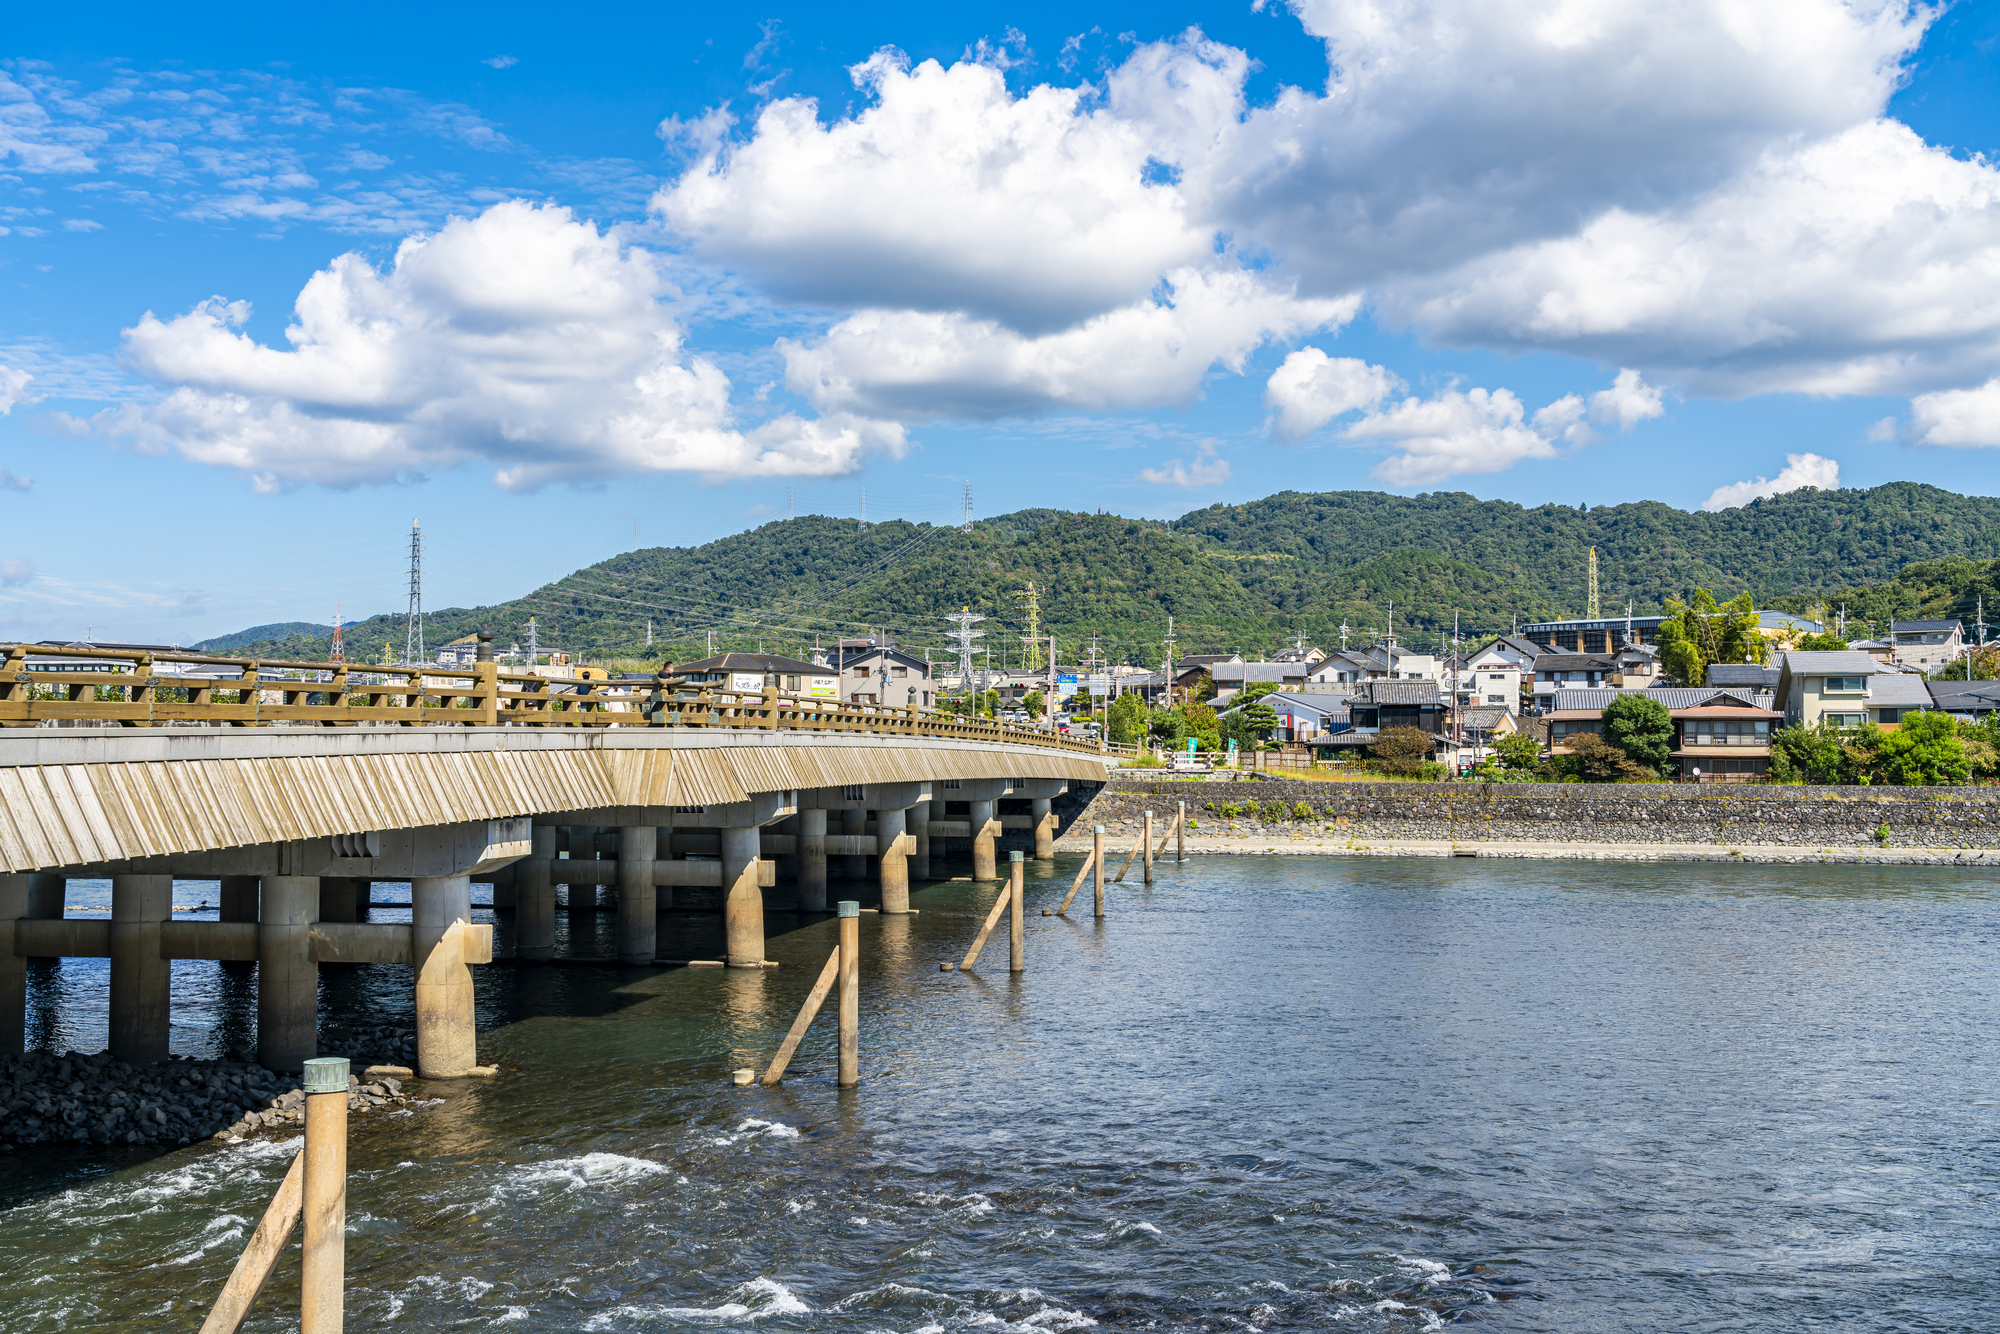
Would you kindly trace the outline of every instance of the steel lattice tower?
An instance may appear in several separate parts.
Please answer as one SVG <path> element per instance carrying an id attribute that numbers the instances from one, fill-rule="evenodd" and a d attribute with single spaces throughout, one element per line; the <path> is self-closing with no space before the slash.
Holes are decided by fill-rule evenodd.
<path id="1" fill-rule="evenodd" d="M 406 633 L 405 664 L 418 666 L 425 656 L 423 629 L 421 560 L 422 556 L 420 522 L 413 519 L 410 543 L 409 598 L 406 616 Z"/>
<path id="2" fill-rule="evenodd" d="M 949 634 L 958 653 L 959 671 L 963 690 L 970 694 L 972 690 L 974 639 L 984 638 L 984 633 L 971 628 L 986 618 L 982 615 L 970 613 L 969 608 L 963 608 L 960 613 L 951 614 L 943 618 L 955 626 Z"/>

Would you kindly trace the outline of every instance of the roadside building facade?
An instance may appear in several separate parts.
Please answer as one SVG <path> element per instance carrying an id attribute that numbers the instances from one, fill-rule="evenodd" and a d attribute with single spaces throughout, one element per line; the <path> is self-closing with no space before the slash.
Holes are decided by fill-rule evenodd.
<path id="1" fill-rule="evenodd" d="M 837 681 L 838 697 L 841 701 L 899 708 L 930 709 L 936 707 L 936 685 L 929 662 L 898 647 L 892 639 L 874 638 L 844 640 L 818 654 L 821 669 L 830 669 Z"/>
<path id="2" fill-rule="evenodd" d="M 1824 719 L 1831 719 L 1836 726 L 1858 727 L 1869 720 L 1870 681 L 1875 675 L 1894 672 L 1867 653 L 1850 649 L 1843 651 L 1788 651 L 1781 658 L 1775 705 L 1791 724 L 1814 728 Z"/>
<path id="3" fill-rule="evenodd" d="M 667 662 L 661 669 L 663 675 L 678 675 L 690 683 L 747 693 L 759 692 L 770 686 L 789 696 L 832 700 L 840 698 L 835 675 L 825 667 L 784 655 L 732 652 L 685 663 Z"/>
<path id="4" fill-rule="evenodd" d="M 1892 622 L 1890 639 L 1895 663 L 1904 668 L 1929 673 L 1938 671 L 1959 658 L 1964 653 L 1965 641 L 1963 626 L 1958 620 L 1912 620 Z"/>

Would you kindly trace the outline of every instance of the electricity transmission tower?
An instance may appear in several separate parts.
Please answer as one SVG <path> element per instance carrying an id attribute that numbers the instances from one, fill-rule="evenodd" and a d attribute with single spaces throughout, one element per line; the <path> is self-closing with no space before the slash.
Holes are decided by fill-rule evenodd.
<path id="1" fill-rule="evenodd" d="M 405 664 L 420 665 L 425 655 L 423 629 L 421 560 L 422 554 L 420 522 L 413 519 L 410 541 L 410 556 L 408 602 L 406 626 Z"/>
<path id="2" fill-rule="evenodd" d="M 972 693 L 974 640 L 984 637 L 985 632 L 975 630 L 971 627 L 987 618 L 982 615 L 970 613 L 969 608 L 963 608 L 960 613 L 950 614 L 943 618 L 955 627 L 948 633 L 958 654 L 958 667 L 962 688 L 968 695 Z"/>
<path id="3" fill-rule="evenodd" d="M 961 529 L 969 530 L 972 517 L 972 484 L 968 478 L 965 484 L 962 506 L 962 512 Z"/>
<path id="4" fill-rule="evenodd" d="M 1020 638 L 1026 649 L 1023 664 L 1024 670 L 1037 671 L 1042 665 L 1038 596 L 1033 582 L 1028 582 L 1024 593 L 1016 595 L 1024 600 L 1025 633 Z"/>
<path id="5" fill-rule="evenodd" d="M 330 649 L 330 661 L 340 663 L 345 661 L 340 604 L 337 602 Z"/>

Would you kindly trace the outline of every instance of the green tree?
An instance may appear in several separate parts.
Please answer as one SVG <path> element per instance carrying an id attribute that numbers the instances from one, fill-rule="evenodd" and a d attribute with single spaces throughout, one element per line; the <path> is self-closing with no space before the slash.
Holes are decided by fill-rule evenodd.
<path id="1" fill-rule="evenodd" d="M 1671 762 L 1673 724 L 1670 712 L 1664 704 L 1639 692 L 1622 693 L 1601 712 L 1603 737 L 1636 764 L 1651 771 L 1654 776 L 1665 776 Z"/>
<path id="2" fill-rule="evenodd" d="M 1111 703 L 1107 711 L 1107 731 L 1109 741 L 1121 744 L 1136 744 L 1143 736 L 1148 711 L 1142 699 L 1135 693 L 1121 694 Z"/>
<path id="3" fill-rule="evenodd" d="M 1201 749 L 1212 752 L 1222 749 L 1221 723 L 1215 709 L 1204 703 L 1190 703 L 1178 707 L 1184 721 L 1184 735 L 1194 737 Z"/>
<path id="4" fill-rule="evenodd" d="M 1804 636 L 1797 642 L 1796 649 L 1800 651 L 1843 651 L 1849 647 L 1848 641 L 1831 632 L 1823 632 L 1818 634 Z"/>
<path id="5" fill-rule="evenodd" d="M 1545 767 L 1541 744 L 1532 736 L 1522 731 L 1499 738 L 1492 747 L 1494 755 L 1502 767 L 1510 771 L 1523 772 L 1539 772 Z"/>
<path id="6" fill-rule="evenodd" d="M 1043 716 L 1046 703 L 1046 699 L 1042 691 L 1029 691 L 1022 697 L 1021 706 L 1032 718 L 1039 718 Z"/>
<path id="7" fill-rule="evenodd" d="M 1851 770 L 1839 729 L 1824 721 L 1814 728 L 1795 726 L 1778 729 L 1771 734 L 1770 774 L 1776 782 L 1822 785 L 1838 785 L 1852 781 Z"/>
<path id="8" fill-rule="evenodd" d="M 1876 770 L 1890 784 L 1917 786 L 1951 785 L 1967 783 L 1971 769 L 1958 733 L 1958 724 L 1947 714 L 1928 711 L 1905 717 L 1896 731 L 1883 734 L 1875 749 Z"/>
<path id="9" fill-rule="evenodd" d="M 1662 667 L 1671 682 L 1696 687 L 1704 683 L 1706 666 L 1711 663 L 1764 662 L 1769 649 L 1760 631 L 1750 595 L 1747 591 L 1720 605 L 1707 588 L 1696 588 L 1688 602 L 1669 597 L 1666 602 L 1667 620 L 1661 626 L 1656 636 Z"/>
<path id="10" fill-rule="evenodd" d="M 1393 727 L 1381 730 L 1368 748 L 1372 759 L 1383 772 L 1402 775 L 1421 774 L 1432 749 L 1433 741 L 1427 734 L 1415 727 Z"/>
<path id="11" fill-rule="evenodd" d="M 1217 692 L 1217 687 L 1210 669 L 1203 668 L 1196 681 L 1189 689 L 1187 698 L 1193 703 L 1206 704 L 1214 698 Z"/>
<path id="12" fill-rule="evenodd" d="M 1622 782 L 1655 781 L 1660 777 L 1657 772 L 1633 760 L 1621 749 L 1597 734 L 1585 733 L 1570 738 L 1564 743 L 1570 753 L 1564 758 L 1566 766 L 1585 782 Z"/>
<path id="13" fill-rule="evenodd" d="M 1232 707 L 1222 718 L 1227 734 L 1238 742 L 1240 746 L 1250 747 L 1264 740 L 1280 723 L 1275 709 L 1259 695 Z"/>

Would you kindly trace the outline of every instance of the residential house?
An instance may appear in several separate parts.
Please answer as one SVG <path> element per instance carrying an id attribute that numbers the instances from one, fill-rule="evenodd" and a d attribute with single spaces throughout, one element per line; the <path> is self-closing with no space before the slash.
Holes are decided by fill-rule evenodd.
<path id="1" fill-rule="evenodd" d="M 1932 680 L 1924 683 L 1932 699 L 1932 707 L 1963 721 L 1975 721 L 2000 708 L 2000 681 Z"/>
<path id="2" fill-rule="evenodd" d="M 1609 683 L 1624 689 L 1647 689 L 1661 684 L 1662 674 L 1658 650 L 1654 645 L 1624 644 L 1611 656 L 1615 666 Z"/>
<path id="3" fill-rule="evenodd" d="M 1372 678 L 1372 663 L 1346 651 L 1336 651 L 1312 666 L 1306 677 L 1308 685 L 1333 686 L 1348 686 Z"/>
<path id="4" fill-rule="evenodd" d="M 1743 782 L 1769 773 L 1769 732 L 1783 721 L 1783 712 L 1771 706 L 1771 696 L 1755 689 L 1657 688 L 1644 693 L 1666 706 L 1675 726 L 1672 755 L 1677 773 L 1686 780 L 1708 782 Z M 1552 754 L 1568 754 L 1571 741 L 1581 734 L 1601 734 L 1603 709 L 1626 692 L 1602 689 L 1559 692 L 1553 709 L 1543 717 Z"/>
<path id="5" fill-rule="evenodd" d="M 1271 661 L 1312 665 L 1322 662 L 1328 655 L 1325 651 L 1315 646 L 1301 644 L 1283 649 L 1273 654 Z"/>
<path id="6" fill-rule="evenodd" d="M 1350 695 L 1321 692 L 1295 692 L 1285 691 L 1266 695 L 1263 701 L 1275 711 L 1279 721 L 1280 738 L 1286 742 L 1311 744 L 1317 736 L 1347 731 L 1351 726 Z"/>
<path id="7" fill-rule="evenodd" d="M 439 647 L 436 652 L 434 666 L 456 669 L 471 668 L 477 660 L 477 644 L 476 635 L 468 634 Z"/>
<path id="8" fill-rule="evenodd" d="M 1456 704 L 1460 709 L 1497 707 L 1512 715 L 1519 714 L 1522 679 L 1522 667 L 1502 659 L 1496 659 L 1483 666 L 1473 666 L 1470 660 L 1460 665 L 1456 675 Z M 1440 684 L 1450 686 L 1454 676 L 1447 667 L 1445 678 Z"/>
<path id="9" fill-rule="evenodd" d="M 840 698 L 837 677 L 828 667 L 777 654 L 731 652 L 686 663 L 665 663 L 660 674 L 679 677 L 688 682 L 741 693 L 759 693 L 769 686 L 789 696 L 832 700 Z"/>
<path id="10" fill-rule="evenodd" d="M 1782 670 L 1778 667 L 1747 664 L 1712 663 L 1707 666 L 1705 674 L 1705 685 L 1729 688 L 1746 688 L 1776 692 Z"/>
<path id="11" fill-rule="evenodd" d="M 1895 645 L 1890 640 L 1862 640 L 1849 642 L 1849 649 L 1867 653 L 1877 661 L 1887 667 L 1895 664 Z"/>
<path id="12" fill-rule="evenodd" d="M 1850 649 L 1842 651 L 1788 651 L 1782 655 L 1774 704 L 1793 725 L 1816 727 L 1822 718 L 1832 718 L 1838 726 L 1859 726 L 1868 719 L 1871 677 L 1892 671 L 1867 653 Z"/>
<path id="13" fill-rule="evenodd" d="M 1503 636 L 1471 654 L 1467 660 L 1474 668 L 1503 663 L 1530 670 L 1538 656 L 1547 650 L 1535 642 L 1519 636 Z"/>
<path id="14" fill-rule="evenodd" d="M 1897 726 L 1908 714 L 1929 711 L 1935 706 L 1928 682 L 1915 673 L 1881 672 L 1870 677 L 1866 708 L 1869 721 L 1882 726 Z"/>
<path id="15" fill-rule="evenodd" d="M 1927 673 L 1936 672 L 1959 658 L 1964 653 L 1965 639 L 1962 624 L 1956 620 L 1914 620 L 1891 622 L 1891 637 L 1895 665 Z"/>
<path id="16" fill-rule="evenodd" d="M 1510 710 L 1494 706 L 1477 706 L 1459 709 L 1446 724 L 1446 730 L 1457 738 L 1464 746 L 1478 751 L 1488 749 L 1501 737 L 1513 734 L 1520 730 L 1515 714 Z"/>
<path id="17" fill-rule="evenodd" d="M 1218 709 L 1223 708 L 1243 690 L 1252 684 L 1267 683 L 1286 689 L 1304 685 L 1311 670 L 1307 663 L 1235 662 L 1216 663 L 1208 669 L 1216 687 L 1216 695 L 1211 704 Z"/>
<path id="18" fill-rule="evenodd" d="M 1174 684 L 1177 696 L 1193 690 L 1200 685 L 1205 677 L 1212 679 L 1212 670 L 1216 665 L 1224 663 L 1241 663 L 1244 659 L 1238 654 L 1213 654 L 1209 655 L 1191 655 L 1182 659 L 1175 664 Z"/>
<path id="19" fill-rule="evenodd" d="M 841 701 L 904 708 L 930 709 L 936 706 L 936 684 L 928 661 L 908 653 L 883 636 L 871 638 L 842 640 L 832 648 L 816 653 L 822 669 L 830 669 L 836 677 Z"/>
<path id="20" fill-rule="evenodd" d="M 1618 665 L 1611 656 L 1567 653 L 1545 653 L 1535 660 L 1531 693 L 1538 707 L 1546 709 L 1552 697 L 1561 691 L 1603 686 L 1608 684 Z"/>
<path id="21" fill-rule="evenodd" d="M 1309 742 L 1325 758 L 1342 752 L 1353 755 L 1358 749 L 1372 744 L 1383 729 L 1413 726 L 1433 739 L 1435 749 L 1451 750 L 1445 731 L 1447 708 L 1435 681 L 1402 681 L 1378 680 L 1361 683 L 1348 702 L 1349 727 L 1344 731 L 1320 733 Z"/>

